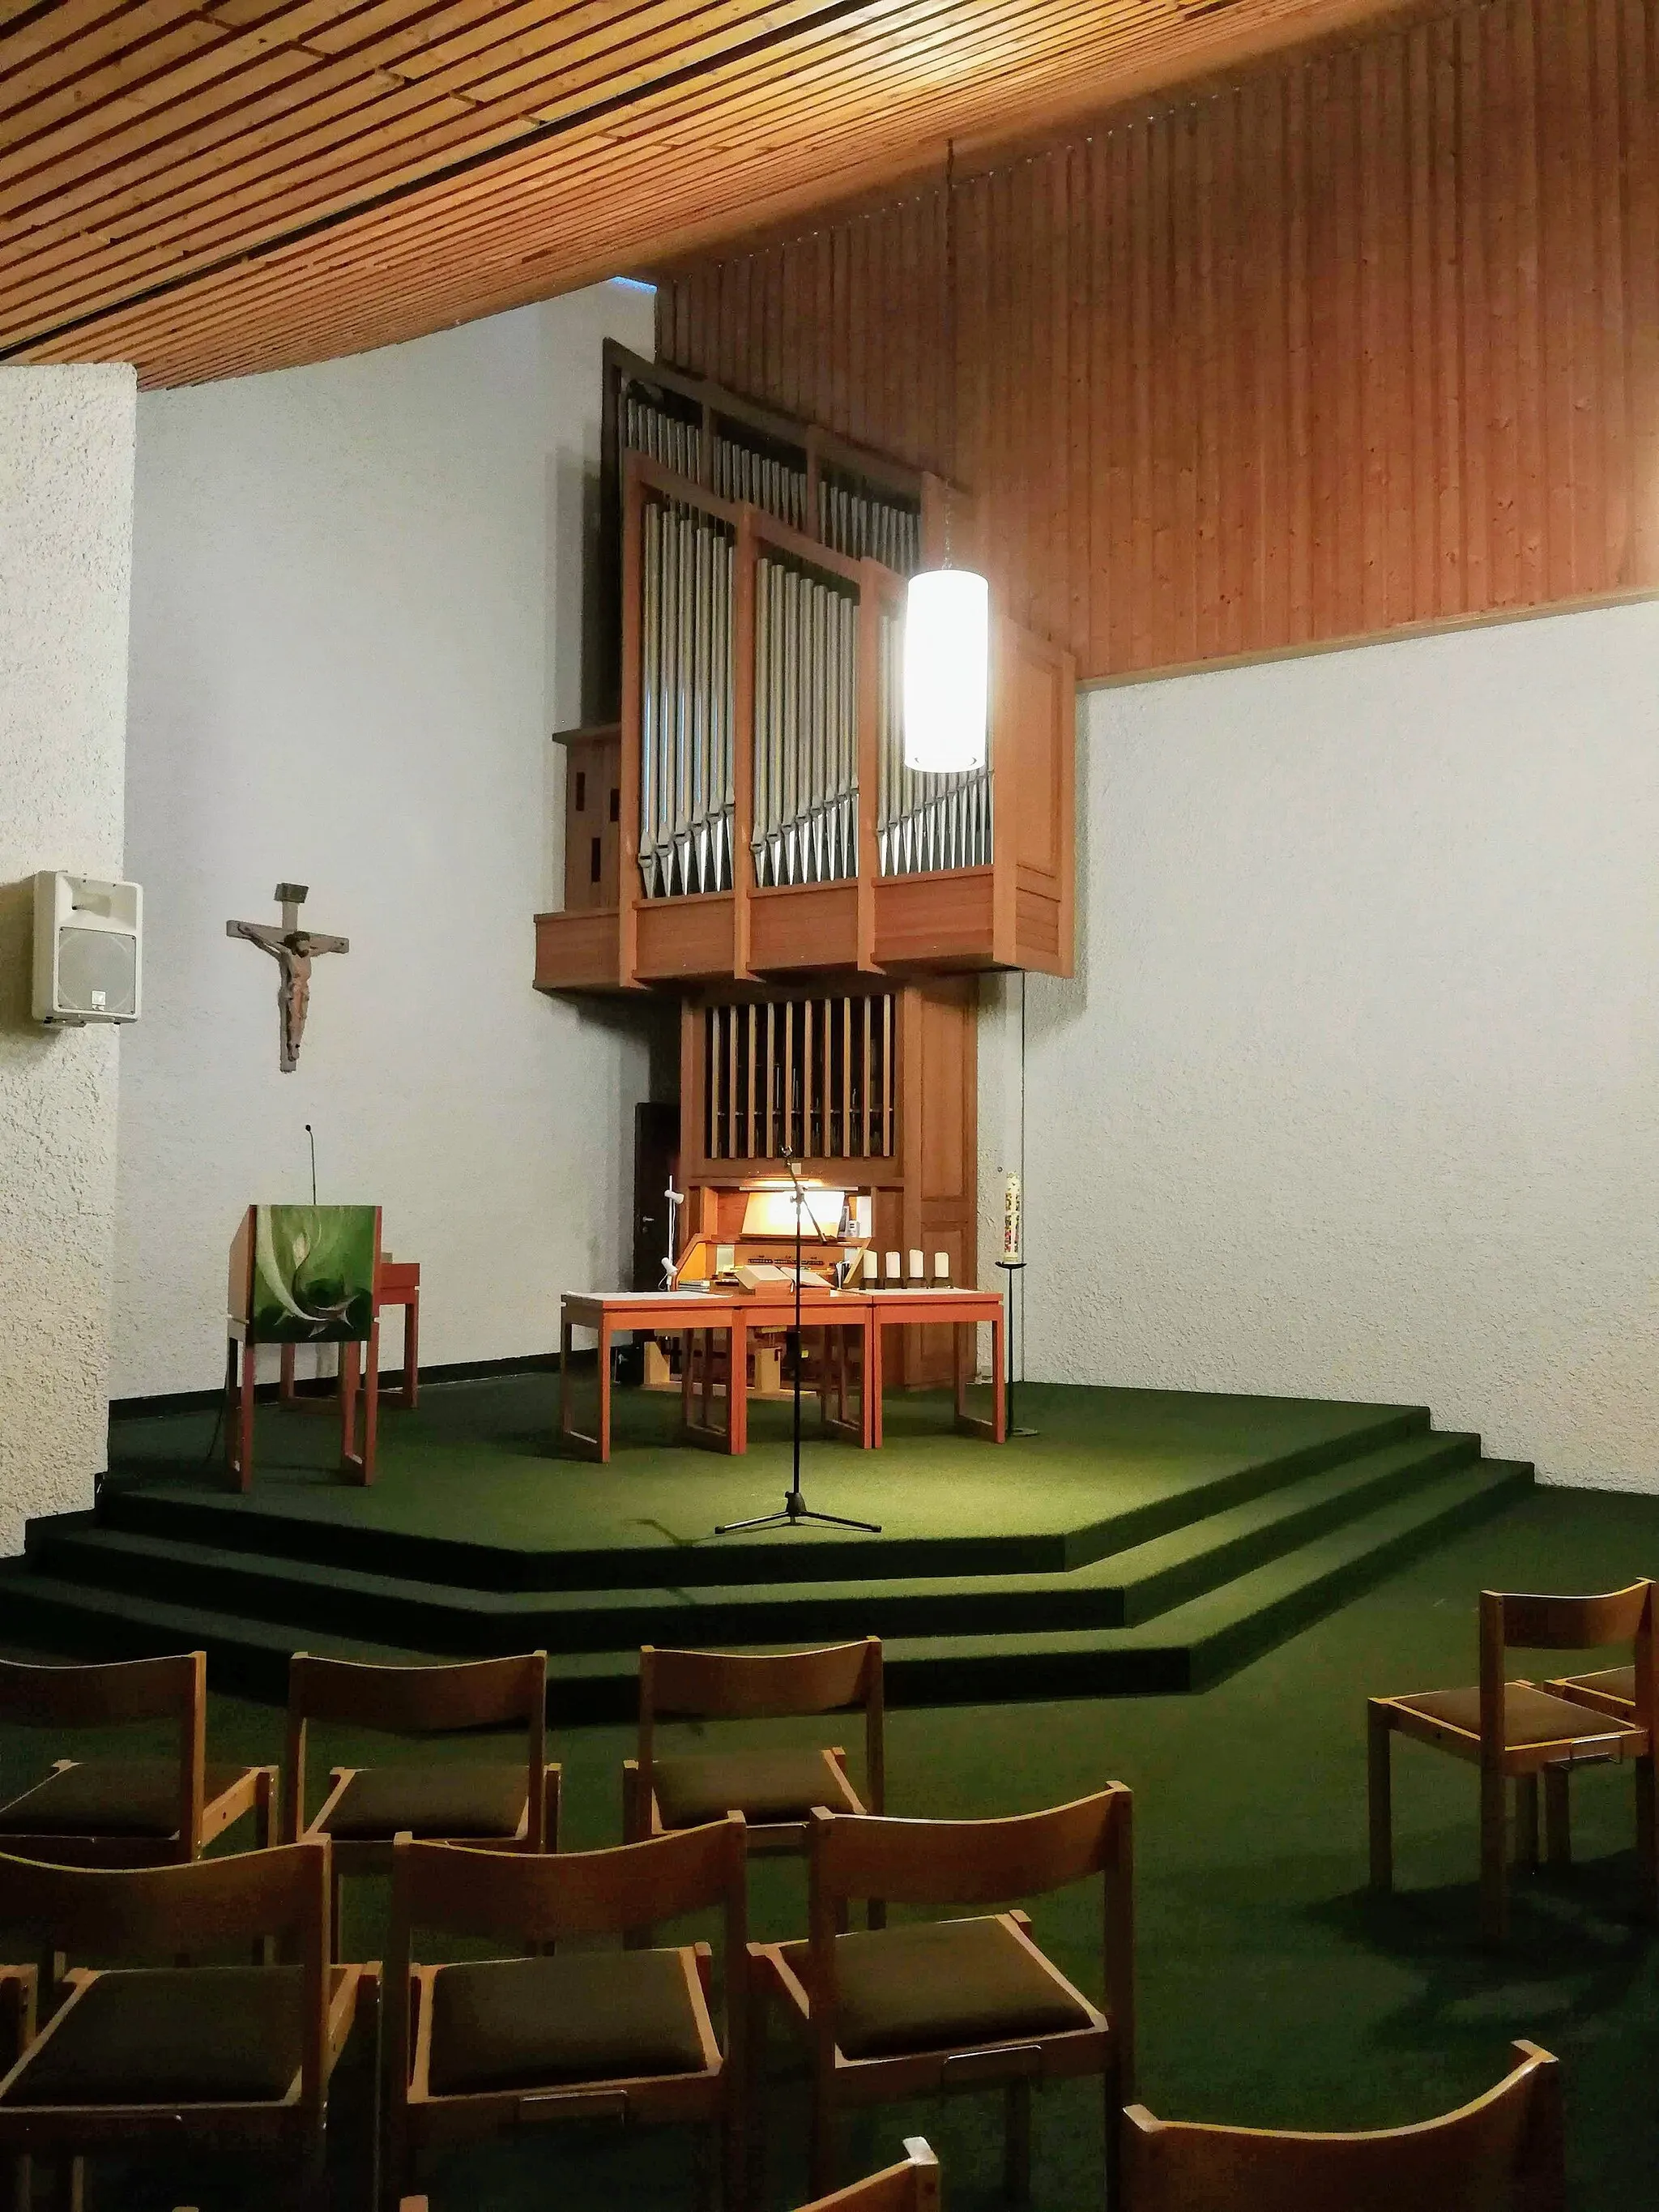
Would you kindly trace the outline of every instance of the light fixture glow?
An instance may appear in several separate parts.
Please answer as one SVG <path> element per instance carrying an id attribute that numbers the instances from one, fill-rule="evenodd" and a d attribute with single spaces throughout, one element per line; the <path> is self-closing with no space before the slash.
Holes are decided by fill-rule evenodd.
<path id="1" fill-rule="evenodd" d="M 971 571 L 948 568 L 914 574 L 908 584 L 904 634 L 903 690 L 904 759 L 907 768 L 935 773 L 958 772 L 982 768 L 986 761 L 988 683 L 988 586 L 986 578 Z"/>

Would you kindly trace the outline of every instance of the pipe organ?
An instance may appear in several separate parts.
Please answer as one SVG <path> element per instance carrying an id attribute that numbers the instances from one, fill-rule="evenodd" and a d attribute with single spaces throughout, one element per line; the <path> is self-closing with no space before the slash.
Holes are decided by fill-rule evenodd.
<path id="1" fill-rule="evenodd" d="M 902 661 L 906 579 L 975 537 L 972 501 L 939 479 L 608 344 L 602 458 L 599 624 L 614 684 L 606 724 L 568 733 L 566 908 L 537 917 L 537 984 L 550 992 L 677 992 L 683 1005 L 678 1176 L 688 1194 L 686 1235 L 720 1210 L 708 1194 L 800 1156 L 830 1182 L 853 1162 L 872 1193 L 878 1247 L 948 1253 L 954 1282 L 975 1281 L 975 969 L 1018 967 L 1068 975 L 1072 959 L 1074 669 L 1063 649 L 994 613 L 987 763 L 963 775 L 917 773 L 904 763 Z M 949 1354 L 922 1334 L 892 1350 L 909 1381 L 929 1377 Z"/>

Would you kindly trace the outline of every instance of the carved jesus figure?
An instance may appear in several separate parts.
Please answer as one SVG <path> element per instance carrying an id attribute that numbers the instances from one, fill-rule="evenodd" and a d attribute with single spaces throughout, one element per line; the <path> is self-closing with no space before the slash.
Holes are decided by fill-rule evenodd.
<path id="1" fill-rule="evenodd" d="M 283 908 L 282 926 L 235 921 L 227 921 L 227 935 L 243 939 L 276 958 L 280 970 L 277 996 L 280 1024 L 279 1064 L 282 1073 L 295 1071 L 307 1013 L 313 958 L 318 955 L 348 952 L 348 939 L 306 931 L 298 927 L 298 908 L 307 896 L 307 887 L 282 883 L 275 893 Z"/>

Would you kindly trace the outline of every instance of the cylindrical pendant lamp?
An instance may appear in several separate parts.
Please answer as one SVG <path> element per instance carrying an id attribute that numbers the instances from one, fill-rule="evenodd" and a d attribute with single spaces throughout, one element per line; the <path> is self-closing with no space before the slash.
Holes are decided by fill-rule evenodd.
<path id="1" fill-rule="evenodd" d="M 908 582 L 904 633 L 903 682 L 904 760 L 909 769 L 936 773 L 982 769 L 986 762 L 988 694 L 988 586 L 986 578 L 971 571 L 948 567 L 915 574 Z"/>

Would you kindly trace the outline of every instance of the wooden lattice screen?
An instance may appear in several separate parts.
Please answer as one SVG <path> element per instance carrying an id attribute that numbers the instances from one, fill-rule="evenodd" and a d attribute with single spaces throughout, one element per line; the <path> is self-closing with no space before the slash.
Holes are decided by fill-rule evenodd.
<path id="1" fill-rule="evenodd" d="M 708 1159 L 778 1159 L 787 1151 L 811 1158 L 892 1158 L 896 1148 L 894 1049 L 896 1000 L 890 994 L 797 998 L 775 1001 L 712 1005 L 703 1010 L 703 1103 Z"/>

